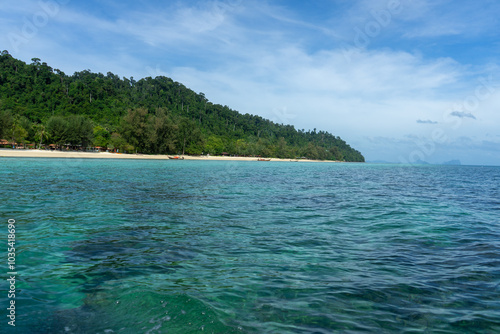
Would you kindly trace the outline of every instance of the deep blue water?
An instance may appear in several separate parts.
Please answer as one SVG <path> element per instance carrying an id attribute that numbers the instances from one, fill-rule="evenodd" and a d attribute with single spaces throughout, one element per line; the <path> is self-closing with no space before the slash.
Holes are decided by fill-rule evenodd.
<path id="1" fill-rule="evenodd" d="M 230 162 L 40 159 L 12 159 L 0 159 L 0 194 L 4 241 L 0 270 L 6 278 L 7 219 L 16 219 L 17 257 L 16 332 L 7 325 L 7 284 L 2 280 L 0 331 L 23 333 L 500 333 L 500 167 L 430 166 L 273 162 Z"/>

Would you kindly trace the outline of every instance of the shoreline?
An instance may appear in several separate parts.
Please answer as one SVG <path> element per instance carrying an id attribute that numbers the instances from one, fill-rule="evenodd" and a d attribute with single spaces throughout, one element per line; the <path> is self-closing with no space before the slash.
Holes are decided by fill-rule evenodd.
<path id="1" fill-rule="evenodd" d="M 152 160 L 171 160 L 168 155 L 127 154 L 103 152 L 88 152 L 66 151 L 56 151 L 29 149 L 0 149 L 0 158 L 56 158 L 91 159 L 129 159 Z M 178 156 L 184 158 L 184 160 L 211 161 L 258 161 L 259 157 L 243 157 L 221 156 L 201 156 L 179 155 L 169 155 L 172 156 Z M 285 162 L 324 162 L 337 163 L 341 161 L 321 160 L 295 159 L 289 159 L 269 158 L 272 160 L 266 162 L 280 161 Z"/>

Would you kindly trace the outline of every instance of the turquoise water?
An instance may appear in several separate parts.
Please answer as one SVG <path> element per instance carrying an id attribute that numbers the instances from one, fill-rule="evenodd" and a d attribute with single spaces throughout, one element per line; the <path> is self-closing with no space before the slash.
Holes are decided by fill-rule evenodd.
<path id="1" fill-rule="evenodd" d="M 2 220 L 16 219 L 17 257 L 16 332 L 7 326 L 7 294 L 2 292 L 0 302 L 2 312 L 0 330 L 22 333 L 500 333 L 500 167 L 413 166 L 315 163 L 36 159 L 1 159 L 0 166 Z M 5 263 L 0 269 L 6 277 L 7 267 Z"/>

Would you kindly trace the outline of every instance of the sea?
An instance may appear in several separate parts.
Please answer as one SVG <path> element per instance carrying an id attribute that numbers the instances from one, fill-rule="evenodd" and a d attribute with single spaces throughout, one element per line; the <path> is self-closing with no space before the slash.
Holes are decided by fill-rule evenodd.
<path id="1" fill-rule="evenodd" d="M 500 333 L 500 167 L 474 166 L 394 165 L 343 163 L 206 161 L 10 158 L 1 158 L 0 163 L 1 251 L 0 333 L 424 333 Z M 15 249 L 8 253 L 10 233 L 15 236 Z M 15 306 L 13 327 L 10 306 L 13 300 Z M 16 228 L 8 232 L 8 222 Z"/>

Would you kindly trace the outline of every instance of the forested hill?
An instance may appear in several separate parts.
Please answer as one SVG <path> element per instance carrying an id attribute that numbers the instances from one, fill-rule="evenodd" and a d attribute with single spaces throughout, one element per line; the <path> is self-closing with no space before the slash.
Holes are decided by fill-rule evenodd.
<path id="1" fill-rule="evenodd" d="M 50 144 L 92 145 L 132 152 L 152 153 L 223 154 L 288 158 L 302 157 L 327 160 L 364 161 L 364 157 L 340 138 L 324 131 L 311 131 L 297 130 L 291 125 L 278 124 L 258 116 L 240 113 L 228 107 L 209 102 L 203 93 L 196 93 L 181 84 L 163 76 L 138 80 L 123 78 L 109 72 L 105 75 L 100 73 L 93 73 L 87 70 L 68 75 L 33 57 L 30 65 L 12 57 L 6 50 L 0 54 L 0 139 L 13 140 L 17 142 Z"/>

